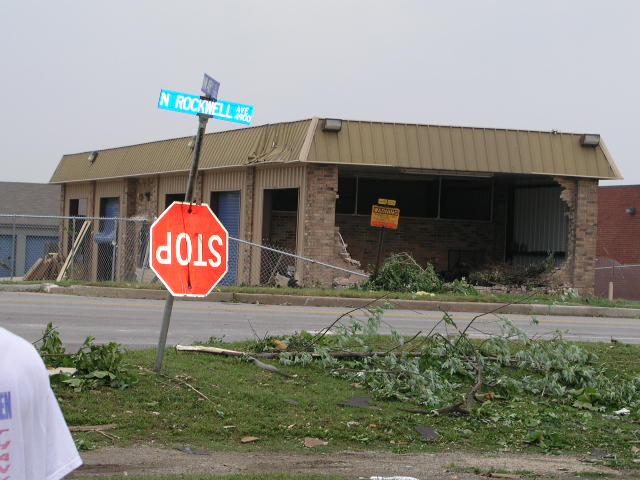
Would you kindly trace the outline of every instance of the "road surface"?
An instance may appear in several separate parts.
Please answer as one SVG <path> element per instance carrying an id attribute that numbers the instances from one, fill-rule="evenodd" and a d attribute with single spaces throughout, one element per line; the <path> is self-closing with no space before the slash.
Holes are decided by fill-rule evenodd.
<path id="1" fill-rule="evenodd" d="M 92 335 L 99 342 L 116 341 L 130 350 L 157 346 L 164 301 L 86 297 L 37 293 L 0 292 L 0 325 L 31 341 L 39 339 L 46 324 L 51 321 L 58 328 L 67 347 L 71 349 L 77 348 L 87 336 Z M 210 336 L 223 337 L 227 342 L 267 336 L 287 334 L 302 330 L 319 330 L 329 325 L 346 310 L 341 308 L 280 306 L 177 300 L 174 305 L 167 345 L 190 344 L 196 341 L 206 341 Z M 538 325 L 533 325 L 530 316 L 509 314 L 504 316 L 531 335 L 550 337 L 558 330 L 566 331 L 565 338 L 583 341 L 610 341 L 612 337 L 623 343 L 640 343 L 640 319 L 552 316 L 537 316 Z M 442 317 L 442 312 L 426 311 L 386 310 L 383 319 L 382 332 L 389 332 L 392 327 L 406 335 L 429 332 Z M 497 331 L 499 322 L 495 315 L 486 315 L 477 320 L 469 331 L 474 337 Z M 462 329 L 477 314 L 449 312 Z M 441 324 L 436 331 L 447 332 Z M 355 313 L 357 318 L 364 318 L 363 313 Z"/>

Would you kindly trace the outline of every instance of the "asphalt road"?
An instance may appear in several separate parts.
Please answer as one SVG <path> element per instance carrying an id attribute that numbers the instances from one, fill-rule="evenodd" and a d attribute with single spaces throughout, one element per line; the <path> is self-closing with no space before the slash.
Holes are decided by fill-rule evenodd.
<path id="1" fill-rule="evenodd" d="M 47 322 L 52 322 L 59 330 L 66 345 L 72 349 L 80 345 L 86 336 L 93 335 L 98 342 L 115 341 L 130 349 L 149 348 L 157 345 L 164 301 L 103 298 L 34 293 L 0 292 L 0 325 L 31 341 L 38 340 Z M 206 341 L 210 336 L 222 337 L 230 341 L 290 333 L 302 330 L 319 330 L 329 325 L 346 310 L 338 308 L 278 306 L 177 300 L 174 306 L 168 338 L 168 345 L 189 344 L 195 341 Z M 532 324 L 530 316 L 509 314 L 504 316 L 532 336 L 551 337 L 556 330 L 566 331 L 565 338 L 583 341 L 610 341 L 612 337 L 624 343 L 640 343 L 640 319 L 551 316 L 537 316 L 537 324 Z M 386 310 L 383 319 L 382 332 L 388 332 L 393 328 L 406 335 L 429 332 L 443 316 L 441 312 L 428 311 Z M 499 321 L 495 315 L 487 315 L 476 320 L 469 332 L 476 337 L 499 330 Z M 450 312 L 451 316 L 462 329 L 476 314 Z M 447 332 L 443 324 L 436 331 Z M 363 313 L 355 313 L 356 318 L 364 318 Z"/>

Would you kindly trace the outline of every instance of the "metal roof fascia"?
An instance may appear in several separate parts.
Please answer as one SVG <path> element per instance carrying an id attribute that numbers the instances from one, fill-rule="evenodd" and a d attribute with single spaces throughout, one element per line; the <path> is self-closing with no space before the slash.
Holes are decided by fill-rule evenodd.
<path id="1" fill-rule="evenodd" d="M 609 151 L 604 141 L 601 136 L 599 146 L 600 146 L 605 157 L 609 163 L 613 171 L 614 175 L 617 176 L 611 179 L 620 179 L 620 180 L 624 179 L 615 161 Z"/>
<path id="2" fill-rule="evenodd" d="M 310 122 L 307 131 L 303 144 L 301 148 L 299 157 L 299 161 L 303 162 L 307 162 L 309 154 L 319 121 L 319 117 L 313 117 Z"/>

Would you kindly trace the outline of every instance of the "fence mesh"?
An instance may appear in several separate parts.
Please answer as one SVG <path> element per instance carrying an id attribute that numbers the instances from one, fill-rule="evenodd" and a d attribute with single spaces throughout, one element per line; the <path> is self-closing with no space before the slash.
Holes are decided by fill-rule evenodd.
<path id="1" fill-rule="evenodd" d="M 149 266 L 149 240 L 150 222 L 144 219 L 69 217 L 44 217 L 13 215 L 0 215 L 0 278 L 19 280 L 63 280 L 93 282 L 153 283 L 159 281 Z M 219 285 L 298 286 L 302 270 L 311 267 L 329 272 L 326 278 L 348 278 L 354 283 L 366 277 L 364 273 L 330 265 L 297 255 L 293 251 L 278 244 L 259 245 L 230 236 L 228 254 L 228 272 Z"/>
<path id="2" fill-rule="evenodd" d="M 608 297 L 611 287 L 611 294 L 614 299 L 636 300 L 640 301 L 640 264 L 622 264 L 613 259 L 605 257 L 598 257 L 596 265 L 596 274 L 595 272 L 596 281 L 595 292 L 597 296 Z"/>

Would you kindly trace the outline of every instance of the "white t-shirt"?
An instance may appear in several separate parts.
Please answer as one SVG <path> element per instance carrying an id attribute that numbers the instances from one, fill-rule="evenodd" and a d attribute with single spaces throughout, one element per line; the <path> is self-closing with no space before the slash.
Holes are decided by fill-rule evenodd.
<path id="1" fill-rule="evenodd" d="M 0 480 L 59 480 L 82 464 L 81 460 L 56 399 L 50 387 L 48 375 L 43 362 L 34 347 L 25 340 L 0 327 Z"/>

